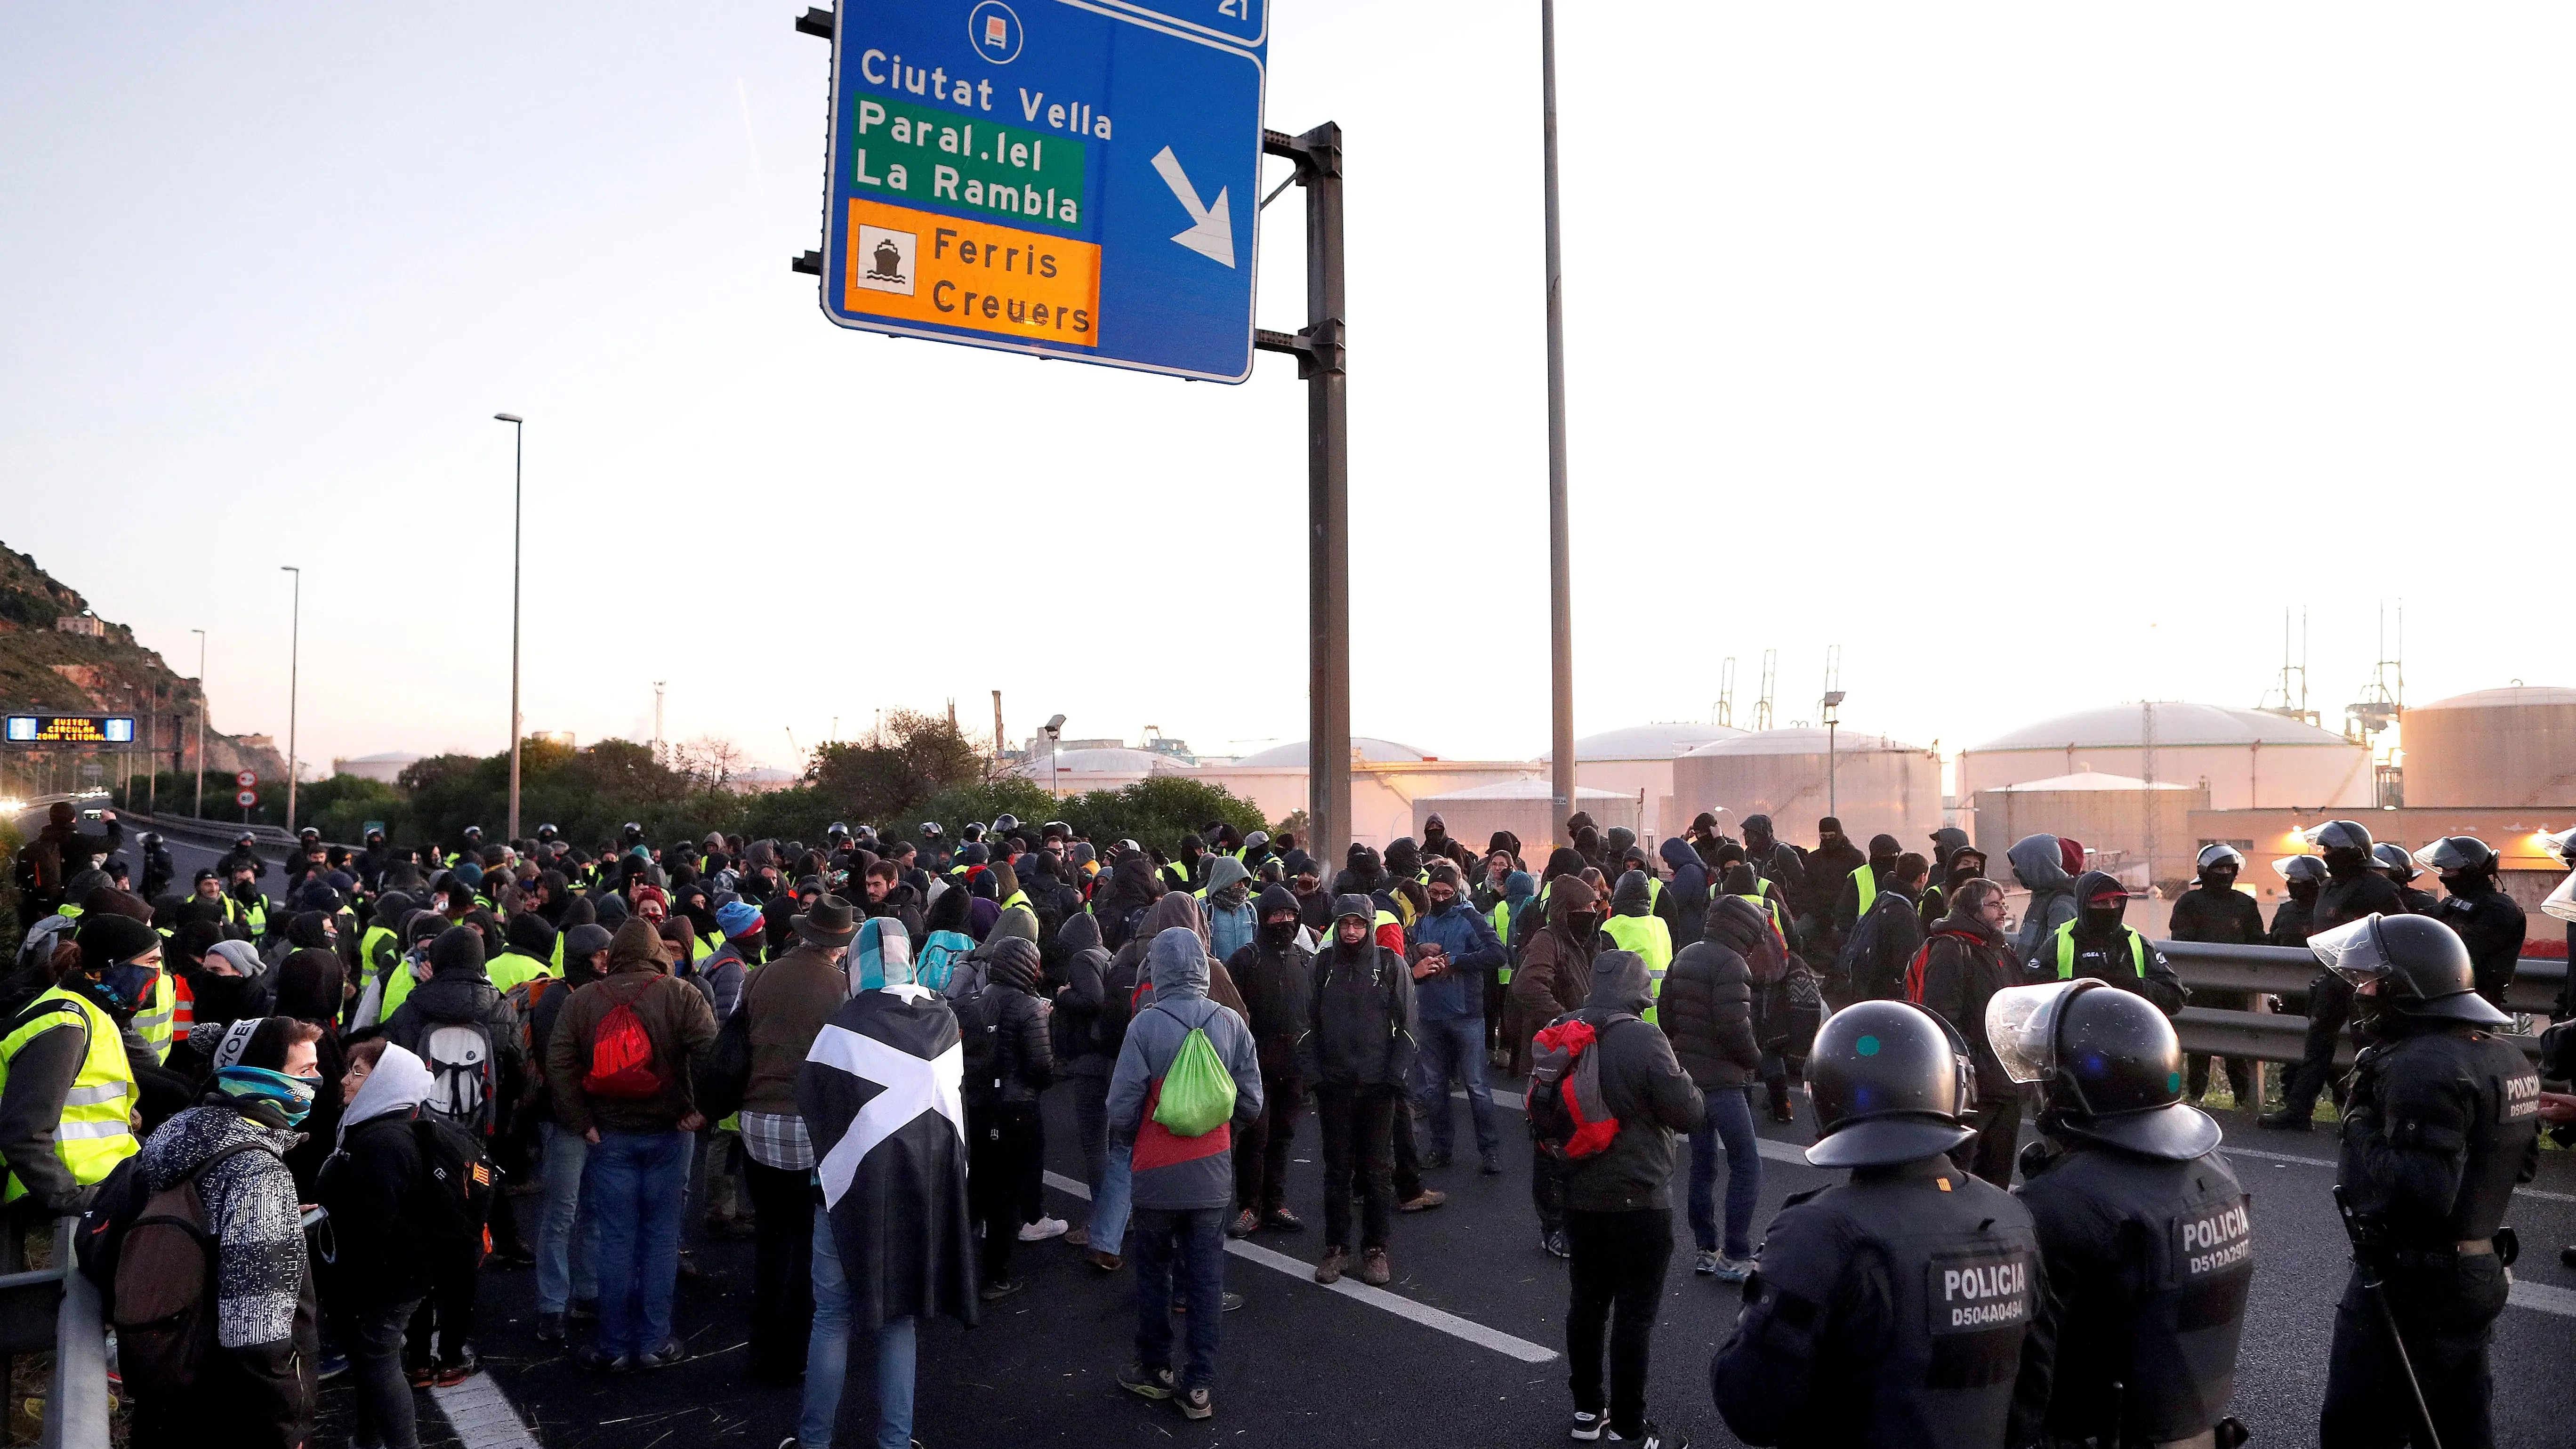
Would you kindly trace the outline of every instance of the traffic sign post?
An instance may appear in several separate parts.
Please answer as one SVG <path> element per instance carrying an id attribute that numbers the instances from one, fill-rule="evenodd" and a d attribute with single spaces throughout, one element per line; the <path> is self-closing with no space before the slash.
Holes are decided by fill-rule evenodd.
<path id="1" fill-rule="evenodd" d="M 249 812 L 258 803 L 258 795 L 254 789 L 244 788 L 238 791 L 235 798 L 237 803 L 244 811 L 244 823 L 249 824 Z"/>
<path id="2" fill-rule="evenodd" d="M 1233 384 L 1250 377 L 1267 0 L 843 0 L 835 21 L 825 250 L 820 259 L 822 309 L 838 325 Z"/>
<path id="3" fill-rule="evenodd" d="M 258 779 L 254 771 L 245 769 L 238 772 L 235 777 L 235 783 L 240 789 L 247 790 L 251 789 L 257 785 Z"/>

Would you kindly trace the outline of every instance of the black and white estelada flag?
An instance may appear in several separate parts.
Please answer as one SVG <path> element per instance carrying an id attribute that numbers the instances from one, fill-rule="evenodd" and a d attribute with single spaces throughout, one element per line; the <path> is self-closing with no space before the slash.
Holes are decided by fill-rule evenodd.
<path id="1" fill-rule="evenodd" d="M 946 1315 L 971 1324 L 976 1320 L 975 1253 L 969 1214 L 960 1035 L 954 1014 L 940 997 L 916 987 L 861 991 L 837 1009 L 810 1049 L 798 1081 L 799 1106 L 817 1157 L 817 1174 L 859 1327 L 870 1330 L 896 1317 Z"/>

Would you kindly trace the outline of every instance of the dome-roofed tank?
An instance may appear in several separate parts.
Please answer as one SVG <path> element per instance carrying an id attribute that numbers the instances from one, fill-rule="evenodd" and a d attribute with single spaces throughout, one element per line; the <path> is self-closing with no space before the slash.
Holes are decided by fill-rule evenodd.
<path id="1" fill-rule="evenodd" d="M 2068 713 L 2026 725 L 1959 752 L 1955 792 L 1961 800 L 2009 785 L 2070 775 L 2083 771 L 2192 786 L 2208 782 L 2211 808 L 2298 807 L 2368 807 L 2375 803 L 2375 780 L 2368 749 L 2342 736 L 2268 711 L 2181 701 L 2106 705 Z M 2144 749 L 2152 710 L 2155 756 L 2151 768 Z"/>
<path id="2" fill-rule="evenodd" d="M 2516 686 L 2477 691 L 2406 709 L 2402 717 L 2405 802 L 2410 807 L 2509 807 L 2576 804 L 2576 689 L 2546 686 Z"/>
<path id="3" fill-rule="evenodd" d="M 1780 839 L 1811 847 L 1817 841 L 1816 821 L 1829 814 L 1838 816 L 1849 836 L 1863 842 L 1876 833 L 1894 834 L 1910 850 L 1921 849 L 1942 822 L 1941 770 L 1937 757 L 1921 747 L 1845 725 L 1831 736 L 1821 727 L 1788 728 L 1742 734 L 1697 747 L 1674 762 L 1676 812 L 1684 820 L 1699 811 L 1727 807 L 1738 821 L 1755 814 L 1769 814 Z"/>

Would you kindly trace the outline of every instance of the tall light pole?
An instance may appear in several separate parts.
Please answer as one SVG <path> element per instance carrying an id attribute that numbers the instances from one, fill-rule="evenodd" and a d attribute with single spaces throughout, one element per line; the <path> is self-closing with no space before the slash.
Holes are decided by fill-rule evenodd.
<path id="1" fill-rule="evenodd" d="M 290 743 L 287 760 L 287 777 L 288 797 L 285 822 L 286 830 L 290 836 L 295 830 L 297 771 L 297 714 L 300 679 L 300 568 L 296 566 L 281 566 L 281 570 L 295 575 L 291 623 L 290 672 Z"/>
<path id="2" fill-rule="evenodd" d="M 200 687 L 200 702 L 197 712 L 197 755 L 195 781 L 195 803 L 191 814 L 202 820 L 204 762 L 203 751 L 204 726 L 207 701 L 205 693 L 206 653 L 206 632 L 202 629 L 191 629 L 200 640 L 200 669 L 197 677 Z"/>
<path id="3" fill-rule="evenodd" d="M 1550 830 L 1560 830 L 1574 810 L 1576 797 L 1572 667 L 1570 550 L 1559 227 L 1557 113 L 1554 55 L 1553 0 L 1541 0 L 1544 158 L 1545 293 L 1548 411 L 1551 673 L 1551 768 L 1554 817 Z"/>
<path id="4" fill-rule="evenodd" d="M 514 426 L 513 561 L 510 753 L 509 792 L 506 833 L 514 848 L 520 834 L 521 740 L 520 676 L 521 602 L 521 505 L 523 474 L 523 419 L 515 414 L 495 413 L 494 418 Z"/>
<path id="5" fill-rule="evenodd" d="M 1845 698 L 1845 691 L 1834 690 L 1823 694 L 1821 711 L 1828 731 L 1828 814 L 1839 817 L 1837 781 L 1837 753 L 1838 711 Z"/>

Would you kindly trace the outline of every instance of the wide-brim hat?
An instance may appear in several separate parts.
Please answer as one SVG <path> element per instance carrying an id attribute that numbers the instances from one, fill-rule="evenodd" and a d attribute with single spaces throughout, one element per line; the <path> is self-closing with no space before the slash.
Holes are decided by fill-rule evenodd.
<path id="1" fill-rule="evenodd" d="M 855 909 L 850 902 L 840 897 L 828 894 L 819 898 L 811 910 L 791 917 L 790 925 L 801 939 L 821 946 L 846 946 L 854 939 L 857 928 Z"/>

